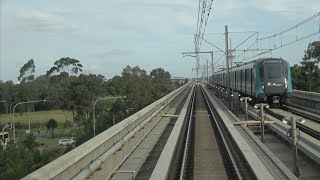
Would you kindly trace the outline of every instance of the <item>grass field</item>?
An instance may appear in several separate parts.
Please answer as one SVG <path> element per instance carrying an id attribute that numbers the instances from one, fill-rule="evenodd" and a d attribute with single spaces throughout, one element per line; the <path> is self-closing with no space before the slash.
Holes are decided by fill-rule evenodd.
<path id="1" fill-rule="evenodd" d="M 72 123 L 73 119 L 72 116 L 72 112 L 57 110 L 53 110 L 51 111 L 43 111 L 31 112 L 30 115 L 30 123 L 33 124 L 37 123 L 41 124 L 46 123 L 50 119 L 55 119 L 58 123 L 59 124 L 63 123 L 67 120 L 71 121 Z M 26 113 L 15 113 L 15 122 L 19 122 L 22 124 L 28 124 L 28 112 L 24 112 Z M 13 118 L 12 114 L 0 114 L 0 124 L 3 124 L 7 122 L 12 122 L 12 118 Z"/>

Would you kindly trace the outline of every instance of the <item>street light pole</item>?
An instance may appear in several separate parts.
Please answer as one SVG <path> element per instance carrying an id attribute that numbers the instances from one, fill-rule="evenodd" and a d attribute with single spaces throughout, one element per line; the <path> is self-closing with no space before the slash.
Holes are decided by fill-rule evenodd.
<path id="1" fill-rule="evenodd" d="M 100 98 L 95 101 L 93 105 L 93 126 L 94 136 L 92 137 L 95 137 L 96 133 L 96 129 L 95 120 L 96 122 L 95 117 L 95 107 L 97 102 L 103 100 L 113 99 L 124 98 L 125 100 L 126 96 L 118 96 L 116 97 L 108 97 Z"/>
<path id="2" fill-rule="evenodd" d="M 21 102 L 16 104 L 13 109 L 13 137 L 14 143 L 16 143 L 15 130 L 15 115 L 14 117 L 15 110 L 17 106 L 23 104 L 27 104 L 40 102 L 44 102 L 47 100 L 36 100 L 38 101 L 33 101 Z"/>

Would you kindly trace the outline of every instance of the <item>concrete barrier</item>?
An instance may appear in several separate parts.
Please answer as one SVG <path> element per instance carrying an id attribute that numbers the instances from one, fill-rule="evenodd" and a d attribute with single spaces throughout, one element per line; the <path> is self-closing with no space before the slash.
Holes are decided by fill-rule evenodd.
<path id="1" fill-rule="evenodd" d="M 314 109 L 312 110 L 316 111 L 320 112 L 320 93 L 310 92 L 297 90 L 293 90 L 293 93 L 290 99 L 290 103 L 303 107 L 309 108 L 310 109 Z"/>
<path id="2" fill-rule="evenodd" d="M 85 175 L 79 177 L 86 177 L 89 172 L 90 179 L 105 179 L 111 176 L 112 174 L 121 164 L 140 142 L 156 123 L 158 121 L 151 121 L 148 123 L 131 137 L 126 143 L 122 144 L 121 143 L 126 136 L 136 128 L 151 115 L 155 116 L 155 119 L 160 119 L 162 114 L 169 109 L 167 105 L 190 84 L 187 84 L 172 92 L 129 117 L 103 132 L 76 148 L 34 172 L 23 178 L 25 180 L 62 179 L 71 179 L 81 173 Z M 105 161 L 97 161 L 97 159 L 107 156 L 107 151 L 112 152 Z M 120 148 L 115 151 L 115 152 L 110 149 L 120 145 L 121 144 Z M 159 112 L 155 113 L 158 109 L 163 109 Z M 92 169 L 98 170 L 93 172 Z"/>

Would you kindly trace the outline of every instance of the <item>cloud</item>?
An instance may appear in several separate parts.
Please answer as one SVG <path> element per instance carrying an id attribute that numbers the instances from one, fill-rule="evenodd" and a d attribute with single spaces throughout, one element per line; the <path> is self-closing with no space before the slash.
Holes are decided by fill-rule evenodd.
<path id="1" fill-rule="evenodd" d="M 296 1 L 290 0 L 262 0 L 258 1 L 252 1 L 252 5 L 258 9 L 260 9 L 268 12 L 275 13 L 285 16 L 290 20 L 294 20 L 299 17 L 307 17 L 319 12 L 319 1 L 317 0 L 311 0 L 307 1 L 295 0 Z"/>
<path id="2" fill-rule="evenodd" d="M 53 14 L 60 15 L 69 15 L 77 13 L 79 13 L 79 10 L 75 8 L 58 8 L 57 7 L 49 9 L 49 12 Z"/>
<path id="3" fill-rule="evenodd" d="M 38 11 L 31 11 L 27 13 L 21 13 L 16 16 L 16 22 L 18 26 L 24 30 L 30 31 L 47 32 L 76 31 L 77 27 L 71 24 L 66 23 L 62 17 L 60 16 L 55 15 Z"/>
<path id="4" fill-rule="evenodd" d="M 130 56 L 134 54 L 135 52 L 134 50 L 128 49 L 113 49 L 103 52 L 101 52 L 93 54 L 95 57 L 100 58 L 117 57 L 123 56 L 122 57 L 126 56 Z"/>

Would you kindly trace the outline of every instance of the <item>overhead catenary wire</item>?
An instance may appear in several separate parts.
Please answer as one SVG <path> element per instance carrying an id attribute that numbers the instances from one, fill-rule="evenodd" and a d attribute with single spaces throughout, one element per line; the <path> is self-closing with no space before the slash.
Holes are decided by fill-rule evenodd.
<path id="1" fill-rule="evenodd" d="M 316 35 L 320 33 L 318 32 L 313 32 L 315 33 L 311 33 L 301 38 L 299 38 L 293 41 L 287 43 L 275 48 L 265 51 L 250 57 L 243 59 L 243 61 L 249 60 L 256 57 L 260 56 L 267 53 L 271 53 L 271 52 L 281 48 L 284 47 L 285 47 L 294 43 L 308 38 Z"/>
<path id="2" fill-rule="evenodd" d="M 297 24 L 289 28 L 278 33 L 274 33 L 274 35 L 269 36 L 261 38 L 258 40 L 263 40 L 273 38 L 277 36 L 281 35 L 295 29 L 300 26 L 301 26 L 306 23 L 320 16 L 320 12 L 317 13 L 301 22 L 300 22 Z"/>
<path id="3" fill-rule="evenodd" d="M 237 49 L 239 47 L 252 37 L 258 32 L 254 32 L 252 35 L 247 38 L 234 48 L 235 49 Z"/>
<path id="4" fill-rule="evenodd" d="M 318 17 L 320 18 L 320 11 L 312 16 L 302 21 L 291 27 L 279 32 L 280 33 L 274 33 L 273 35 L 261 38 L 259 38 L 257 37 L 255 41 L 251 44 L 250 43 L 249 47 L 244 50 L 243 51 L 241 54 L 235 56 L 238 58 L 242 56 L 252 47 L 256 44 L 257 46 L 257 51 L 259 51 L 263 48 L 259 49 L 259 43 L 260 41 L 260 46 L 262 46 L 262 41 L 269 40 L 269 43 L 270 49 L 268 50 L 255 55 L 247 58 L 246 57 L 242 60 L 245 61 L 251 59 L 270 52 L 274 51 L 283 47 L 285 47 L 294 43 L 308 38 L 317 35 L 315 34 L 320 34 L 320 20 L 319 22 L 319 31 L 317 32 L 313 32 L 307 35 L 300 38 L 298 38 L 297 32 L 297 28 Z M 295 40 L 285 43 L 283 43 L 283 35 L 291 31 L 296 29 L 296 33 Z M 277 46 L 276 39 L 279 35 L 281 45 Z M 271 48 L 271 40 L 273 40 L 273 48 Z"/>
<path id="5" fill-rule="evenodd" d="M 206 9 L 207 7 L 207 12 L 208 10 L 207 15 L 205 21 L 205 26 L 202 33 L 201 37 L 203 38 L 205 33 L 208 21 L 210 14 L 210 10 L 211 12 L 213 0 L 211 0 L 211 1 L 208 7 L 205 6 Z M 200 46 L 201 48 L 202 41 L 201 39 L 200 42 Z"/>
<path id="6" fill-rule="evenodd" d="M 217 46 L 213 44 L 205 39 L 201 37 L 202 40 L 211 45 L 222 52 L 224 53 L 226 52 Z"/>
<path id="7" fill-rule="evenodd" d="M 198 17 L 197 29 L 196 34 L 197 39 L 196 40 L 197 46 L 197 50 L 199 51 L 201 47 L 202 43 L 202 39 L 204 36 L 205 32 L 208 22 L 210 15 L 211 10 L 212 8 L 213 0 L 202 0 L 201 16 L 200 13 L 200 8 L 201 0 L 199 0 Z"/>

